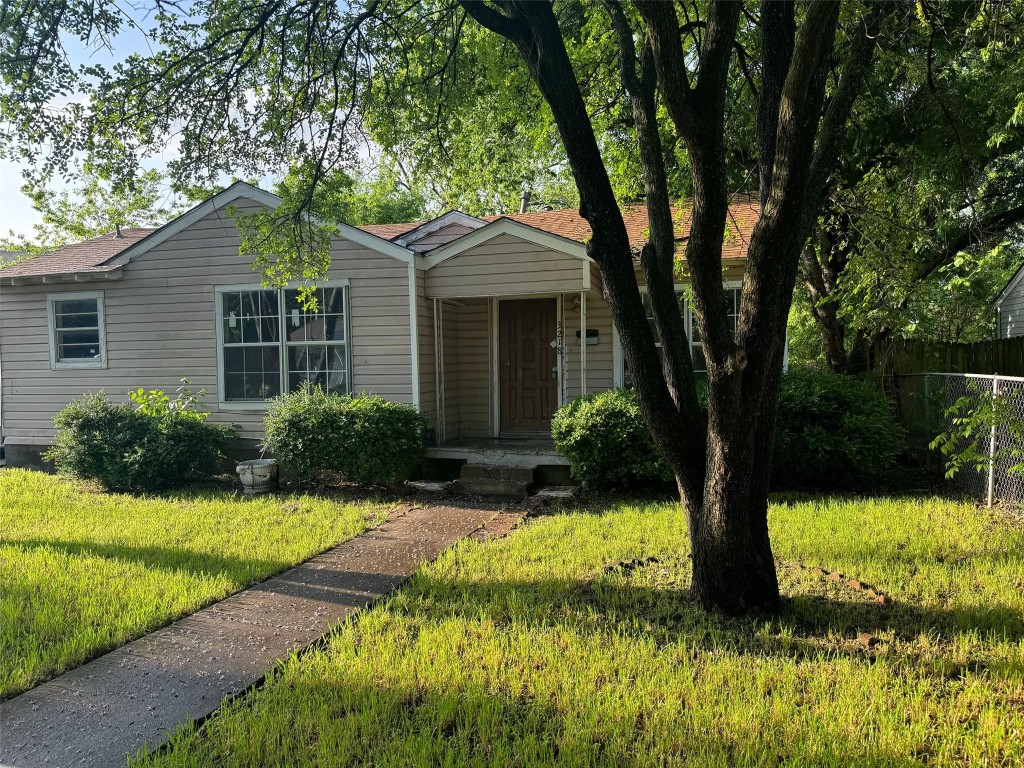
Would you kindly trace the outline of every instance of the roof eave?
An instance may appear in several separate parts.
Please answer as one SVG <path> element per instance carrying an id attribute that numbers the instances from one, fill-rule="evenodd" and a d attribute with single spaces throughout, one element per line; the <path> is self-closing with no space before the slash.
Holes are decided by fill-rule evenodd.
<path id="1" fill-rule="evenodd" d="M 123 276 L 123 267 L 119 266 L 111 269 L 97 270 L 85 270 L 73 272 L 45 274 L 4 276 L 0 272 L 0 285 L 5 285 L 13 287 L 31 285 L 51 284 L 53 285 L 74 283 L 121 280 Z"/>

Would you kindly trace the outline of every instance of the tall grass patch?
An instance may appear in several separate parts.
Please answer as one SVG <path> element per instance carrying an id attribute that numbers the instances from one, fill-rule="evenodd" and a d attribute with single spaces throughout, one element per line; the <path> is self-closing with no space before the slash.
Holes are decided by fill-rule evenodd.
<path id="1" fill-rule="evenodd" d="M 777 554 L 785 564 L 801 562 L 810 568 L 781 567 L 785 609 L 778 619 L 730 619 L 705 614 L 688 600 L 688 551 L 684 518 L 676 505 L 623 505 L 535 519 L 500 542 L 462 544 L 422 570 L 394 598 L 338 628 L 325 648 L 285 663 L 265 689 L 226 708 L 200 729 L 185 729 L 167 751 L 138 761 L 147 766 L 257 766 L 270 754 L 279 765 L 469 766 L 801 766 L 1018 765 L 1024 758 L 1024 589 L 1024 531 L 992 514 L 941 499 L 822 500 L 773 505 L 770 520 Z M 884 606 L 851 587 L 813 573 L 818 565 L 870 583 L 890 598 Z"/>
<path id="2" fill-rule="evenodd" d="M 222 491 L 180 491 L 171 495 L 140 497 L 100 492 L 82 483 L 35 472 L 11 469 L 0 471 L 0 698 L 9 696 L 280 571 L 357 534 L 383 518 L 384 510 L 380 505 L 341 503 L 311 496 L 249 497 Z"/>

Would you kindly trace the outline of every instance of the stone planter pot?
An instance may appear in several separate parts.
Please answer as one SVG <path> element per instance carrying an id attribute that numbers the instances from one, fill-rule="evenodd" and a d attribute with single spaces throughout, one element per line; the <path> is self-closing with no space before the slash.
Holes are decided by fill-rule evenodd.
<path id="1" fill-rule="evenodd" d="M 256 459 L 241 462 L 237 465 L 236 469 L 243 487 L 243 491 L 248 494 L 266 493 L 276 489 L 278 484 L 278 462 L 274 459 Z"/>

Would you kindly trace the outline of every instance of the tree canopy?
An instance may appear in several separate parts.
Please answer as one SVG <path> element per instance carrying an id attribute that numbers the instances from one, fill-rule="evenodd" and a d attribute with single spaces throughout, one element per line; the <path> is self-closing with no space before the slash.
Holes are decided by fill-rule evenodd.
<path id="1" fill-rule="evenodd" d="M 155 170 L 142 171 L 129 185 L 117 186 L 103 179 L 98 173 L 87 169 L 73 188 L 57 191 L 44 185 L 28 183 L 22 189 L 42 216 L 42 221 L 36 225 L 32 236 L 18 235 L 12 231 L 0 240 L 0 249 L 30 253 L 54 250 L 67 243 L 81 241 L 114 231 L 117 226 L 126 227 L 158 226 L 181 211 L 181 203 L 170 191 L 165 179 Z"/>

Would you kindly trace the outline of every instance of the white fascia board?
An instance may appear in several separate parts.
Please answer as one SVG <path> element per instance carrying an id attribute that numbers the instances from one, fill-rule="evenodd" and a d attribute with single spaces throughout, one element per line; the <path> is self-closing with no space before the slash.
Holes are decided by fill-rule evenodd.
<path id="1" fill-rule="evenodd" d="M 1024 277 L 1024 265 L 1013 276 L 997 297 L 994 303 L 995 307 L 1000 307 L 1002 303 L 1006 298 Z"/>
<path id="2" fill-rule="evenodd" d="M 390 241 L 403 246 L 408 246 L 447 226 L 455 224 L 475 229 L 485 226 L 487 222 L 457 210 L 453 210 L 430 220 Z"/>
<path id="3" fill-rule="evenodd" d="M 123 270 L 119 267 L 116 268 L 93 271 L 87 271 L 34 275 L 27 275 L 8 277 L 0 276 L 0 284 L 14 287 L 35 284 L 54 284 L 120 280 L 123 276 Z"/>
<path id="4" fill-rule="evenodd" d="M 109 263 L 113 265 L 124 265 L 191 226 L 208 215 L 231 204 L 240 199 L 249 199 L 270 209 L 276 209 L 282 201 L 280 197 L 245 182 L 238 182 L 188 211 L 121 253 Z M 324 224 L 328 226 L 336 226 L 340 237 L 408 264 L 413 262 L 414 254 L 407 249 L 347 224 L 338 222 Z"/>
<path id="5" fill-rule="evenodd" d="M 586 247 L 583 243 L 556 235 L 507 218 L 501 218 L 432 251 L 424 256 L 424 269 L 430 269 L 447 260 L 502 235 L 512 235 L 525 241 L 589 262 L 593 260 L 587 255 Z"/>

